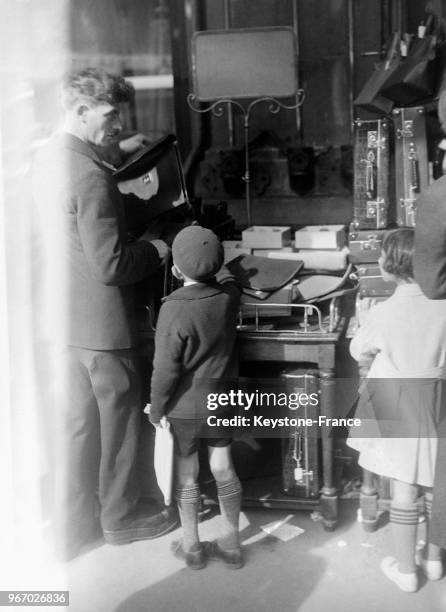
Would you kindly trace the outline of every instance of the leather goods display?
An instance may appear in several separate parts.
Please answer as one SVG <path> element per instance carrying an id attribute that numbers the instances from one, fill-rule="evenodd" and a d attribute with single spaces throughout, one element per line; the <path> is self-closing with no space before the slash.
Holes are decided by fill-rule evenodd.
<path id="1" fill-rule="evenodd" d="M 437 67 L 435 63 L 437 40 L 436 35 L 428 35 L 421 38 L 417 38 L 412 44 L 409 50 L 407 57 L 399 62 L 398 67 L 392 71 L 383 85 L 380 90 L 381 95 L 391 100 L 399 106 L 404 106 L 416 103 L 420 101 L 433 96 L 436 92 L 436 87 L 437 77 L 436 73 Z"/>
<path id="2" fill-rule="evenodd" d="M 265 293 L 264 297 L 268 297 L 268 292 L 276 291 L 293 280 L 301 269 L 303 265 L 301 261 L 293 261 L 269 259 L 268 258 L 242 254 L 226 264 L 226 266 L 246 291 L 253 293 L 260 297 L 257 292 L 261 292 Z"/>
<path id="3" fill-rule="evenodd" d="M 188 203 L 184 177 L 175 136 L 171 134 L 138 151 L 129 158 L 126 163 L 116 170 L 113 175 L 129 209 L 134 205 L 140 215 L 147 222 L 161 214 L 176 208 L 181 205 Z M 143 210 L 140 209 L 143 203 Z"/>
<path id="4" fill-rule="evenodd" d="M 378 264 L 362 264 L 357 269 L 359 280 L 359 298 L 372 297 L 388 297 L 392 295 L 396 287 L 395 282 L 388 282 L 383 279 Z"/>
<path id="5" fill-rule="evenodd" d="M 415 226 L 416 220 L 416 206 L 419 195 L 429 184 L 429 168 L 426 135 L 426 118 L 425 109 L 421 106 L 408 108 L 398 108 L 393 110 L 395 137 L 395 178 L 396 200 L 396 220 L 399 226 Z"/>
<path id="6" fill-rule="evenodd" d="M 377 262 L 381 253 L 381 247 L 383 238 L 387 230 L 362 230 L 355 227 L 352 223 L 349 232 L 349 258 L 350 262 L 358 264 L 361 263 L 366 263 Z"/>
<path id="7" fill-rule="evenodd" d="M 343 286 L 347 279 L 347 273 L 343 276 L 339 276 L 327 274 L 310 274 L 300 277 L 297 287 L 298 294 L 296 300 L 298 302 L 314 302 L 323 297 L 333 293 Z"/>
<path id="8" fill-rule="evenodd" d="M 266 292 L 254 291 L 245 289 L 242 294 L 241 299 L 241 313 L 243 318 L 252 318 L 257 316 L 261 318 L 266 317 L 287 317 L 292 315 L 292 309 L 290 305 L 297 300 L 298 294 L 297 281 L 293 281 L 281 288 L 273 292 Z M 259 309 L 251 304 L 257 304 L 261 306 Z M 268 304 L 274 304 L 274 306 L 268 307 Z"/>
<path id="9" fill-rule="evenodd" d="M 353 216 L 355 226 L 362 229 L 371 228 L 377 229 L 386 227 L 390 221 L 390 183 L 389 144 L 390 129 L 389 120 L 383 119 L 365 121 L 357 119 L 354 125 L 354 197 Z"/>
<path id="10" fill-rule="evenodd" d="M 391 40 L 385 61 L 376 65 L 375 69 L 367 81 L 354 101 L 354 104 L 369 111 L 387 114 L 390 113 L 394 105 L 393 101 L 383 96 L 381 92 L 383 85 L 389 78 L 394 71 L 398 68 L 400 60 L 399 50 L 400 32 L 395 32 Z"/>
<path id="11" fill-rule="evenodd" d="M 287 429 L 282 440 L 282 489 L 285 494 L 301 498 L 310 498 L 319 496 L 319 460 L 318 435 L 311 428 L 295 426 Z M 308 395 L 317 394 L 319 387 L 317 370 L 289 368 L 281 373 L 282 382 L 286 387 L 287 393 L 304 393 Z M 317 419 L 319 412 L 319 406 L 307 404 L 306 406 L 301 405 L 295 410 L 289 410 L 288 415 L 290 419 L 298 417 L 302 418 Z"/>

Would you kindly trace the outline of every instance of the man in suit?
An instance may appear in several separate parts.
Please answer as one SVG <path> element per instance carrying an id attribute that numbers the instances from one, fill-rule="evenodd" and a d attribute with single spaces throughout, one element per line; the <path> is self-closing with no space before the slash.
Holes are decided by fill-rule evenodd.
<path id="1" fill-rule="evenodd" d="M 431 299 L 446 299 L 446 175 L 443 175 L 429 186 L 421 195 L 417 205 L 417 212 L 415 232 L 414 275 L 424 294 Z M 435 474 L 433 508 L 428 510 L 433 512 L 429 533 L 430 542 L 446 549 L 446 486 L 444 476 L 444 471 L 446 464 L 446 405 L 438 427 L 439 442 Z M 438 106 L 438 114 L 443 132 L 446 134 L 446 89 L 440 95 Z"/>
<path id="2" fill-rule="evenodd" d="M 65 559 L 74 556 L 89 538 L 95 527 L 95 514 L 99 514 L 100 525 L 107 543 L 116 544 L 157 537 L 170 530 L 177 522 L 170 512 L 142 504 L 135 469 L 142 408 L 140 377 L 136 349 L 138 341 L 133 301 L 133 284 L 155 273 L 168 257 L 169 247 L 147 231 L 136 241 L 128 242 L 122 200 L 109 165 L 99 153 L 115 144 L 122 128 L 118 105 L 129 100 L 133 92 L 132 86 L 122 78 L 92 68 L 67 75 L 62 85 L 62 102 L 65 118 L 63 129 L 37 155 L 33 176 L 33 188 L 41 258 L 41 314 L 46 323 L 40 326 L 41 336 L 59 348 L 52 352 L 59 394 L 51 419 L 58 419 L 54 430 L 57 441 L 55 498 L 58 544 Z M 135 138 L 129 148 L 142 144 Z"/>

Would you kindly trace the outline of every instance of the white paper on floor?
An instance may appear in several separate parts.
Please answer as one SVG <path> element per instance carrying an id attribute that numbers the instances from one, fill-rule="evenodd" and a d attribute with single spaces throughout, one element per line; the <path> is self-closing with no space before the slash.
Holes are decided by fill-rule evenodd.
<path id="1" fill-rule="evenodd" d="M 268 535 L 272 535 L 277 538 L 284 542 L 286 542 L 304 533 L 304 529 L 294 525 L 289 524 L 288 521 L 293 518 L 294 515 L 290 514 L 282 520 L 272 522 L 267 524 L 260 527 L 262 531 Z"/>

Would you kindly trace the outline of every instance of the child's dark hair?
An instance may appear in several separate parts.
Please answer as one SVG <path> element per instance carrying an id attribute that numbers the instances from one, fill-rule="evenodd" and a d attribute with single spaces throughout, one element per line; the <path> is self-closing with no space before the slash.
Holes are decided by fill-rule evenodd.
<path id="1" fill-rule="evenodd" d="M 398 277 L 408 280 L 413 279 L 413 265 L 412 261 L 414 249 L 414 230 L 411 228 L 399 228 L 385 234 L 382 245 L 382 249 L 384 253 L 384 259 L 382 266 L 385 271 Z"/>

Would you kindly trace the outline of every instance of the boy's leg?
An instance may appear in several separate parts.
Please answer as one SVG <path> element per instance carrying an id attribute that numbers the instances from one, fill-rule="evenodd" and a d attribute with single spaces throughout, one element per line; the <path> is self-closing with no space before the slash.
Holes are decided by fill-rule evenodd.
<path id="1" fill-rule="evenodd" d="M 198 452 L 185 457 L 178 455 L 175 456 L 176 464 L 176 475 L 177 479 L 176 490 L 176 499 L 179 511 L 181 524 L 183 531 L 183 546 L 184 552 L 195 551 L 200 550 L 200 544 L 198 530 L 198 516 L 200 500 L 200 490 L 197 481 L 199 469 Z"/>
<path id="2" fill-rule="evenodd" d="M 232 461 L 230 443 L 225 446 L 208 446 L 210 467 L 217 484 L 217 491 L 221 515 L 224 523 L 225 533 L 223 537 L 219 539 L 219 544 L 224 551 L 239 550 L 240 546 L 239 535 L 239 518 L 241 506 L 241 498 L 242 490 L 240 482 L 235 472 Z"/>

